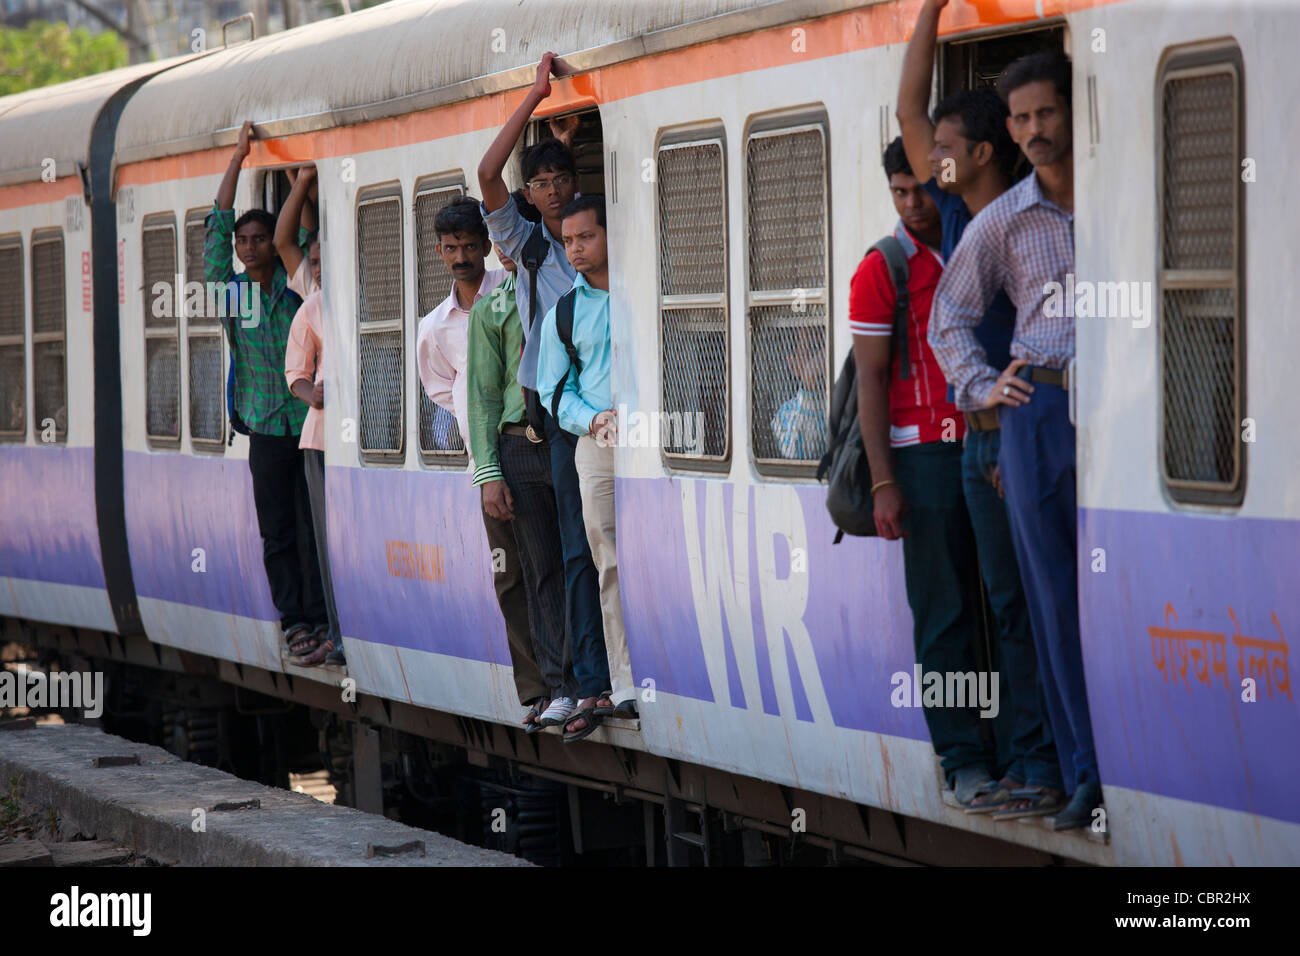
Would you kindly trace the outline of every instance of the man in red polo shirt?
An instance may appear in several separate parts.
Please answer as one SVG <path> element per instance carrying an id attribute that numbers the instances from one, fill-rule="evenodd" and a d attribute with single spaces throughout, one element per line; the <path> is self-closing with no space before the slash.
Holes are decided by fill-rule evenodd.
<path id="1" fill-rule="evenodd" d="M 850 316 L 857 371 L 859 421 L 873 482 L 874 519 L 880 536 L 886 540 L 902 539 L 906 588 L 914 619 L 914 646 L 923 674 L 938 672 L 948 687 L 948 674 L 975 674 L 974 644 L 979 618 L 975 541 L 963 495 L 961 459 L 964 418 L 947 398 L 947 381 L 926 340 L 932 299 L 943 270 L 940 214 L 909 166 L 901 139 L 895 139 L 884 154 L 884 165 L 899 222 L 893 235 L 908 257 L 907 370 L 902 369 L 902 343 L 891 343 L 897 295 L 884 255 L 874 249 L 861 262 L 851 283 Z M 995 761 L 982 739 L 978 706 L 955 707 L 952 700 L 925 701 L 925 716 L 935 750 L 960 803 L 968 804 L 980 787 L 991 781 L 990 770 Z"/>

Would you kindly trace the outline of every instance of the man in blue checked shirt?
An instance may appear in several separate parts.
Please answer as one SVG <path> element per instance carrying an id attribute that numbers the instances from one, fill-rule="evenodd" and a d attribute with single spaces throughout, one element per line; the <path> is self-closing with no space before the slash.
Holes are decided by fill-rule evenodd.
<path id="1" fill-rule="evenodd" d="M 588 736 L 605 716 L 636 716 L 635 695 L 619 594 L 615 523 L 614 446 L 617 440 L 618 417 L 612 406 L 609 277 L 604 196 L 589 195 L 570 202 L 562 212 L 562 236 L 568 259 L 578 273 L 571 290 L 546 315 L 539 330 L 538 391 L 547 410 L 554 407 L 560 428 L 578 437 L 574 459 L 580 483 L 584 524 L 599 578 L 600 600 L 610 683 L 609 691 L 582 699 L 566 727 L 566 741 Z M 557 311 L 569 295 L 574 299 L 571 341 L 578 357 L 574 363 L 557 331 Z"/>
<path id="2" fill-rule="evenodd" d="M 1052 283 L 1063 283 L 1074 268 L 1071 64 L 1063 54 L 1045 51 L 1011 63 L 998 84 L 1010 110 L 1007 128 L 1035 171 L 990 204 L 969 224 L 939 283 L 934 299 L 930 342 L 956 394 L 968 393 L 986 408 L 998 408 L 1002 435 L 998 467 L 1009 508 L 1015 549 L 1023 575 L 1049 717 L 1070 802 L 1054 821 L 1058 830 L 1088 825 L 1102 797 L 1087 700 L 1078 619 L 1075 428 L 1069 420 L 1066 370 L 1075 353 L 1075 317 L 1054 315 L 1044 307 Z M 1011 362 L 1002 372 L 990 366 L 974 331 L 1000 288 L 1005 290 L 1017 310 Z"/>

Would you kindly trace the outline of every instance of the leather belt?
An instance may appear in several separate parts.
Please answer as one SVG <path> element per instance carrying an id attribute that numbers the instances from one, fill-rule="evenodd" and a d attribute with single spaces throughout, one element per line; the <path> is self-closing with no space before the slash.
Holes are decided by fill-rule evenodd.
<path id="1" fill-rule="evenodd" d="M 1017 376 L 1030 381 L 1038 383 L 1054 385 L 1068 391 L 1070 386 L 1068 371 L 1035 366 L 1026 366 L 1017 371 Z"/>
<path id="2" fill-rule="evenodd" d="M 500 430 L 501 434 L 515 436 L 524 437 L 534 444 L 542 443 L 544 439 L 537 436 L 531 427 L 525 422 L 517 422 L 504 424 Z"/>
<path id="3" fill-rule="evenodd" d="M 977 432 L 985 432 L 1001 429 L 997 409 L 981 409 L 973 412 L 968 411 L 964 413 L 966 423 L 969 430 Z"/>

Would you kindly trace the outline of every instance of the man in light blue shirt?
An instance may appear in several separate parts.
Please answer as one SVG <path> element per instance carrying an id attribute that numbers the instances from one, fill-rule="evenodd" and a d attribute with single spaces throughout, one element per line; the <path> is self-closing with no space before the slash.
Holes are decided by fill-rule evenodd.
<path id="1" fill-rule="evenodd" d="M 566 726 L 566 741 L 588 735 L 605 716 L 636 716 L 635 695 L 619 594 L 615 526 L 614 447 L 617 441 L 618 418 L 612 406 L 609 280 L 604 197 L 591 194 L 572 201 L 562 212 L 562 235 L 568 259 L 579 274 L 570 290 L 548 312 L 539 326 L 538 391 L 545 407 L 551 410 L 565 432 L 579 436 L 574 458 L 580 485 L 584 525 L 599 578 L 600 601 L 611 690 L 582 700 Z M 571 355 L 557 329 L 557 315 L 572 303 Z"/>
<path id="2" fill-rule="evenodd" d="M 610 380 L 611 351 L 609 317 L 609 295 L 607 287 L 594 286 L 586 275 L 579 273 L 572 285 L 575 295 L 572 340 L 582 362 L 582 369 L 570 368 L 569 356 L 557 332 L 557 309 L 553 306 L 542 320 L 538 368 L 539 392 L 548 411 L 554 407 L 558 411 L 557 420 L 564 431 L 581 436 L 593 434 L 593 420 L 606 410 L 613 416 Z M 568 369 L 569 373 L 557 404 L 555 400 L 556 386 Z M 600 196 L 584 197 L 599 202 Z"/>

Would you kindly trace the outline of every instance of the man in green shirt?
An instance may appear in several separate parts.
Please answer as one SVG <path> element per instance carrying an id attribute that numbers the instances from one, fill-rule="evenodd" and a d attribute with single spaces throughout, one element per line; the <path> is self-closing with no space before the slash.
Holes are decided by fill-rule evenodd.
<path id="1" fill-rule="evenodd" d="M 547 693 L 524 702 L 533 704 L 523 723 L 529 732 L 566 721 L 572 711 L 576 690 L 566 633 L 564 566 L 548 442 L 529 439 L 523 392 L 516 378 L 525 337 L 514 295 L 515 265 L 497 246 L 497 254 L 511 275 L 472 307 L 468 324 L 467 373 L 468 439 L 474 464 L 473 485 L 481 487 L 484 520 L 490 543 L 497 547 L 494 537 L 512 534 L 526 593 L 532 655 Z M 505 548 L 507 562 L 515 557 Z M 513 654 L 518 669 L 519 654 Z"/>
<path id="2" fill-rule="evenodd" d="M 233 207 L 240 166 L 251 150 L 252 122 L 245 123 L 208 219 L 204 254 L 206 281 L 224 284 L 228 290 L 221 320 L 232 354 L 235 372 L 233 413 L 247 428 L 249 436 L 249 467 L 270 592 L 291 654 L 302 655 L 316 648 L 314 633 L 328 628 L 315 541 L 309 521 L 299 524 L 297 514 L 311 514 L 299 437 L 307 409 L 289 390 L 284 373 L 285 352 L 290 326 L 301 301 L 287 286 L 288 276 L 273 247 L 275 217 L 263 210 L 249 210 L 236 220 Z M 232 246 L 246 270 L 237 274 L 233 267 Z"/>

